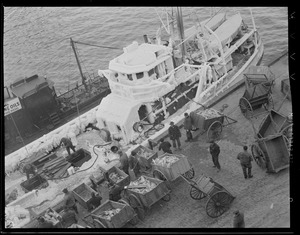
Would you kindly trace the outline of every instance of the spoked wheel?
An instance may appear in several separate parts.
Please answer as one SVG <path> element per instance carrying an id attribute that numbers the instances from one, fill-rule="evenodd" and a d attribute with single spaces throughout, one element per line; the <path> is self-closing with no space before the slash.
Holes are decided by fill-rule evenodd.
<path id="1" fill-rule="evenodd" d="M 158 170 L 154 170 L 153 173 L 153 177 L 160 180 L 165 181 L 167 181 L 167 179 L 165 175 L 160 171 Z"/>
<path id="2" fill-rule="evenodd" d="M 129 196 L 129 202 L 130 206 L 134 209 L 138 216 L 140 220 L 143 220 L 145 217 L 145 211 L 141 202 L 140 201 L 135 195 L 131 194 Z"/>
<path id="3" fill-rule="evenodd" d="M 287 126 L 280 132 L 283 134 L 285 138 L 284 138 L 286 142 L 288 149 L 289 153 L 290 152 L 292 144 L 293 132 L 292 128 L 293 124 L 291 124 Z"/>
<path id="4" fill-rule="evenodd" d="M 250 103 L 246 98 L 242 97 L 239 102 L 239 104 L 241 111 L 243 114 L 247 119 L 252 117 L 253 115 L 253 111 L 252 107 Z"/>
<path id="5" fill-rule="evenodd" d="M 191 163 L 190 162 L 189 160 L 188 162 L 191 168 L 189 169 L 191 170 L 189 170 L 183 174 L 184 177 L 190 179 L 191 179 L 195 176 L 195 172 L 193 168 Z"/>
<path id="6" fill-rule="evenodd" d="M 206 211 L 209 217 L 215 218 L 221 216 L 224 212 L 228 210 L 230 205 L 232 201 L 232 196 L 228 194 L 228 193 L 224 191 L 219 191 L 221 192 L 217 192 L 211 197 L 210 197 L 206 204 Z"/>
<path id="7" fill-rule="evenodd" d="M 106 227 L 101 221 L 97 219 L 93 219 L 93 224 L 95 228 L 106 228 Z"/>
<path id="8" fill-rule="evenodd" d="M 208 129 L 207 134 L 208 141 L 209 140 L 215 140 L 219 138 L 221 134 L 222 130 L 222 123 L 218 121 L 216 121 L 212 123 Z"/>
<path id="9" fill-rule="evenodd" d="M 197 186 L 193 185 L 191 185 L 190 194 L 191 198 L 193 198 L 195 200 L 200 200 L 206 197 L 206 193 L 205 195 Z"/>
<path id="10" fill-rule="evenodd" d="M 255 161 L 260 168 L 265 169 L 267 167 L 266 158 L 263 152 L 257 144 L 253 144 L 251 147 L 251 149 L 252 155 Z"/>

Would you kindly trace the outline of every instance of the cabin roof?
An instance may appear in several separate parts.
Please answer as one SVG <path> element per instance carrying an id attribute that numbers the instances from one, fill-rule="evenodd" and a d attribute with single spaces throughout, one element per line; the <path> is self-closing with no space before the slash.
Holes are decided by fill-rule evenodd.
<path id="1" fill-rule="evenodd" d="M 10 88 L 13 94 L 15 94 L 17 97 L 24 98 L 30 95 L 35 93 L 40 89 L 46 87 L 50 85 L 52 86 L 53 84 L 53 82 L 48 80 L 43 77 L 37 76 L 39 75 L 35 75 L 28 78 L 20 78 L 15 80 L 10 86 Z"/>
<path id="2" fill-rule="evenodd" d="M 132 44 L 125 48 L 124 49 L 124 53 L 114 59 L 110 61 L 109 68 L 109 69 L 120 72 L 129 74 L 134 73 L 141 72 L 149 70 L 151 66 L 149 66 L 157 61 L 157 57 L 160 51 L 166 50 L 166 47 L 159 45 L 144 43 L 140 45 L 139 46 L 137 42 L 133 42 Z"/>

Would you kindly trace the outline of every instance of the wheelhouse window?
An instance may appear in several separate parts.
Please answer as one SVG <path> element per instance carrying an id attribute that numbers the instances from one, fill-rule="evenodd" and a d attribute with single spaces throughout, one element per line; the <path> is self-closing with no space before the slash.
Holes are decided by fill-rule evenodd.
<path id="1" fill-rule="evenodd" d="M 139 79 L 143 78 L 143 72 L 139 73 L 136 74 L 137 79 Z"/>
<path id="2" fill-rule="evenodd" d="M 155 69 L 152 69 L 148 71 L 148 73 L 149 77 L 153 75 L 155 71 L 153 70 Z"/>
<path id="3" fill-rule="evenodd" d="M 128 74 L 128 78 L 131 82 L 133 80 L 132 75 L 133 74 Z"/>

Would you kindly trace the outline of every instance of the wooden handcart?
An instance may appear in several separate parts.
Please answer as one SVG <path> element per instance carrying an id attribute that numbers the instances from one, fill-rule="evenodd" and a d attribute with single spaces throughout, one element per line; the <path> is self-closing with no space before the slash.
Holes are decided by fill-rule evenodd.
<path id="1" fill-rule="evenodd" d="M 200 200 L 206 198 L 208 199 L 206 203 L 206 211 L 207 215 L 213 218 L 219 217 L 228 210 L 231 204 L 235 197 L 228 191 L 222 186 L 216 182 L 212 178 L 202 175 L 194 180 L 184 177 L 183 178 L 191 185 L 190 191 L 190 195 L 192 199 L 196 200 Z"/>
<path id="2" fill-rule="evenodd" d="M 158 179 L 146 176 L 142 175 L 144 176 L 140 176 L 137 180 L 140 180 L 141 177 L 151 182 L 156 184 L 156 186 L 151 190 L 147 192 L 143 193 L 137 192 L 134 189 L 137 187 L 141 187 L 139 186 L 126 186 L 123 191 L 122 199 L 118 201 L 122 203 L 130 206 L 134 209 L 137 214 L 139 219 L 142 220 L 146 217 L 145 216 L 146 212 L 150 209 L 151 206 L 160 200 L 169 201 L 170 199 L 170 194 L 171 190 L 167 187 L 166 182 L 163 181 Z"/>
<path id="3" fill-rule="evenodd" d="M 243 115 L 247 118 L 253 117 L 254 111 L 262 107 L 263 107 L 267 110 L 273 109 L 274 105 L 272 97 L 272 88 L 274 85 L 274 77 L 266 73 L 268 72 L 263 73 L 265 66 L 252 66 L 252 73 L 244 74 L 245 80 L 246 89 L 242 97 L 239 101 L 239 106 Z"/>
<path id="4" fill-rule="evenodd" d="M 85 209 L 89 210 L 90 206 L 90 205 L 92 198 L 91 194 L 93 193 L 97 194 L 97 192 L 87 185 L 88 184 L 83 183 L 79 185 L 79 186 L 72 190 L 74 197 Z"/>
<path id="5" fill-rule="evenodd" d="M 158 160 L 171 156 L 178 158 L 178 161 L 175 162 L 167 166 L 158 165 L 153 162 L 151 163 L 152 167 L 152 173 L 155 178 L 165 181 L 172 181 L 179 177 L 183 175 L 185 177 L 191 179 L 194 177 L 195 173 L 191 163 L 190 162 L 186 156 L 182 154 L 172 154 L 166 153 L 158 157 Z"/>
<path id="6" fill-rule="evenodd" d="M 109 200 L 108 200 L 92 211 L 90 215 L 92 217 L 93 221 L 93 227 L 98 228 L 120 228 L 129 223 L 133 225 L 137 224 L 138 220 L 137 215 L 134 210 L 129 204 L 125 203 L 116 202 Z M 116 211 L 114 215 L 110 216 L 109 215 L 107 211 L 111 211 L 112 210 Z"/>
<path id="7" fill-rule="evenodd" d="M 252 155 L 256 163 L 263 169 L 267 168 L 267 172 L 276 173 L 285 168 L 289 167 L 290 150 L 292 138 L 292 124 L 290 119 L 272 109 L 261 124 L 258 132 L 256 132 L 254 127 L 256 143 L 251 145 L 251 149 Z"/>
<path id="8" fill-rule="evenodd" d="M 215 140 L 219 138 L 222 132 L 223 127 L 236 122 L 237 121 L 233 119 L 216 110 L 212 108 L 208 108 L 210 109 L 201 109 L 194 111 L 190 113 L 190 117 L 192 118 L 192 123 L 195 128 L 200 130 L 200 135 L 204 134 L 206 131 L 208 141 L 213 140 Z M 223 122 L 226 121 L 226 123 Z"/>

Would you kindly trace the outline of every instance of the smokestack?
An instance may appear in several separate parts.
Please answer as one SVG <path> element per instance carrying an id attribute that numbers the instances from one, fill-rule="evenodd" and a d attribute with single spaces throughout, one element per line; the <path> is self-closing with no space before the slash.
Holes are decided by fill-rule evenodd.
<path id="1" fill-rule="evenodd" d="M 149 43 L 147 35 L 143 35 L 145 43 Z"/>

